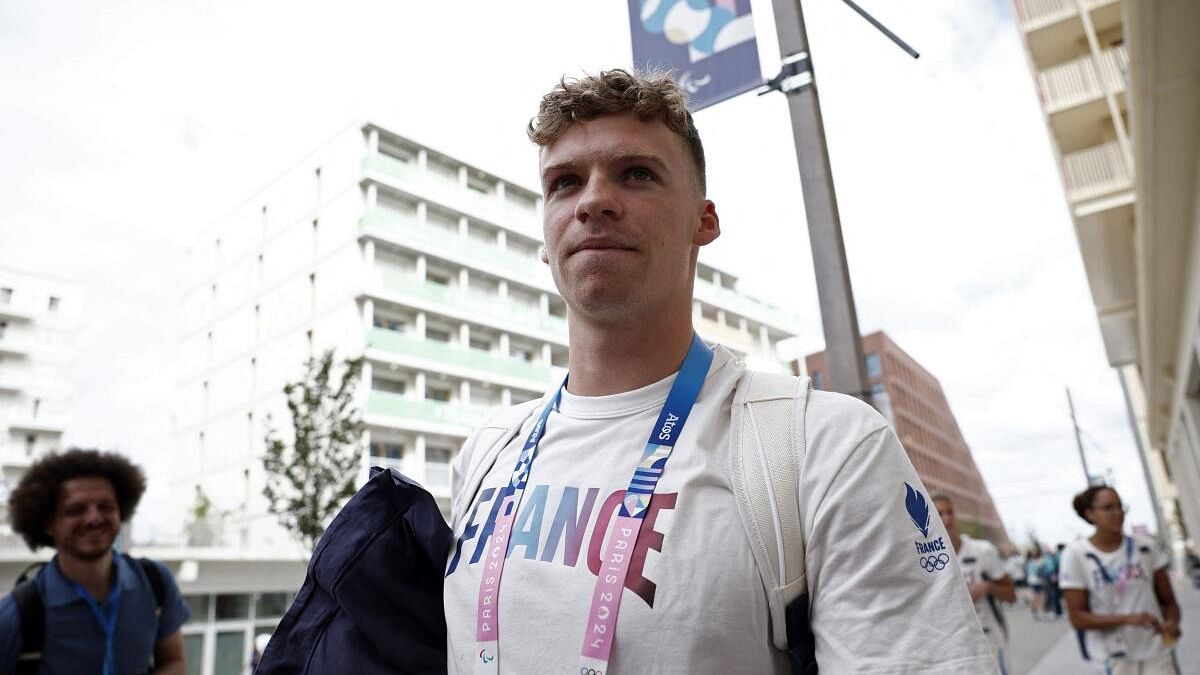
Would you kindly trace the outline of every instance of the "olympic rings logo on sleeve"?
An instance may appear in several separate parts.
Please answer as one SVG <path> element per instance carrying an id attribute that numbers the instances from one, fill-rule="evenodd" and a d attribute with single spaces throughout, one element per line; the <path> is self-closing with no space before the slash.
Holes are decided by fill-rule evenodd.
<path id="1" fill-rule="evenodd" d="M 604 675 L 604 670 L 584 666 L 579 668 L 580 675 Z"/>
<path id="2" fill-rule="evenodd" d="M 920 565 L 925 571 L 930 573 L 942 570 L 949 564 L 950 559 L 947 553 L 940 553 L 942 554 L 926 556 L 920 558 Z"/>

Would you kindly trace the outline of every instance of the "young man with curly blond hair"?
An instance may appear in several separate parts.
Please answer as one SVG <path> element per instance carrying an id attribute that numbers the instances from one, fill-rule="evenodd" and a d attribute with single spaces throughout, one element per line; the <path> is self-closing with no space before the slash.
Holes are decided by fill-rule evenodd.
<path id="1" fill-rule="evenodd" d="M 36 575 L 0 600 L 0 674 L 60 673 L 184 675 L 185 667 L 181 626 L 190 616 L 168 569 L 163 563 L 114 553 L 113 545 L 121 526 L 131 518 L 146 487 L 141 469 L 119 454 L 73 449 L 61 454 L 52 453 L 34 463 L 9 498 L 13 529 L 22 535 L 31 550 L 50 545 L 57 553 Z M 32 635 L 38 635 L 40 644 L 30 645 Z"/>
<path id="2" fill-rule="evenodd" d="M 448 560 L 445 595 L 450 672 L 517 673 L 788 673 L 788 655 L 772 646 L 767 599 L 730 484 L 731 404 L 746 369 L 727 348 L 701 342 L 692 330 L 693 288 L 698 251 L 721 235 L 717 207 L 706 195 L 704 151 L 683 94 L 669 78 L 613 70 L 576 80 L 565 79 L 543 98 L 528 135 L 539 146 L 545 245 L 542 257 L 568 306 L 570 376 L 542 399 L 507 411 L 469 437 L 455 463 L 454 547 Z M 953 562 L 937 564 L 947 534 L 931 514 L 918 478 L 886 420 L 857 399 L 820 391 L 809 394 L 802 440 L 806 453 L 797 495 L 802 516 L 813 652 L 822 672 L 993 673 L 995 666 Z M 503 433 L 515 417 L 520 432 Z"/>

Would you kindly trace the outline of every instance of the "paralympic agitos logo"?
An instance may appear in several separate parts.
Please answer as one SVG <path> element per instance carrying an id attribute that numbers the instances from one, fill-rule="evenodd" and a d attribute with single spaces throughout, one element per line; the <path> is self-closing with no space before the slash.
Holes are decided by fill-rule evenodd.
<path id="1" fill-rule="evenodd" d="M 625 490 L 614 491 L 601 501 L 599 488 L 561 487 L 541 484 L 527 486 L 511 533 L 507 557 L 576 567 L 586 542 L 586 564 L 593 575 L 598 575 L 602 566 L 601 553 L 605 536 L 625 496 Z M 631 555 L 625 586 L 653 608 L 657 584 L 643 576 L 647 552 L 652 550 L 661 552 L 665 534 L 655 530 L 657 516 L 661 510 L 674 510 L 678 493 L 655 493 L 647 506 L 642 527 Z M 456 543 L 455 550 L 445 575 L 453 575 L 464 558 L 464 549 L 473 546 L 466 564 L 473 565 L 479 562 L 486 552 L 503 500 L 496 499 L 497 489 L 490 487 L 482 490 L 461 536 Z"/>

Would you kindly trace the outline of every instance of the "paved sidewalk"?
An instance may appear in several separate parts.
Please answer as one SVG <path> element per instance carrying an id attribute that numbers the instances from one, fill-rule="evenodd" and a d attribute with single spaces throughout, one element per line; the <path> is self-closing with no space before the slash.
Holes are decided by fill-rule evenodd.
<path id="1" fill-rule="evenodd" d="M 1182 636 L 1175 653 L 1183 675 L 1200 675 L 1200 591 L 1191 585 L 1190 581 L 1182 580 L 1175 583 L 1175 592 L 1182 611 Z M 1012 675 L 1084 675 L 1097 672 L 1083 661 L 1080 655 L 1074 630 L 1067 630 L 1029 671 L 1013 671 Z"/>
<path id="2" fill-rule="evenodd" d="M 1061 620 L 1035 621 L 1028 607 L 1013 605 L 1008 607 L 1005 614 L 1009 629 L 1009 638 L 1006 659 L 1009 675 L 1026 675 L 1062 637 L 1070 632 L 1069 624 L 1065 617 Z"/>

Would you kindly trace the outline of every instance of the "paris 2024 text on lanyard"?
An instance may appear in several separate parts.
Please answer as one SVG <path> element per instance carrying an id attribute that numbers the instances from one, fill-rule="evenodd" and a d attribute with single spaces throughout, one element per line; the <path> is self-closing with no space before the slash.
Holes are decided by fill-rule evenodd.
<path id="1" fill-rule="evenodd" d="M 654 490 L 705 380 L 714 354 L 694 333 L 691 345 L 669 393 L 628 486 L 619 513 L 608 535 L 604 559 L 595 585 L 579 660 L 579 672 L 600 675 L 606 674 L 623 589 L 632 551 Z M 508 484 L 500 495 L 501 503 L 483 567 L 477 606 L 477 651 L 475 672 L 480 675 L 498 673 L 499 667 L 499 589 L 514 520 L 551 411 L 558 406 L 566 378 L 556 393 L 546 404 L 537 422 L 527 437 Z"/>

